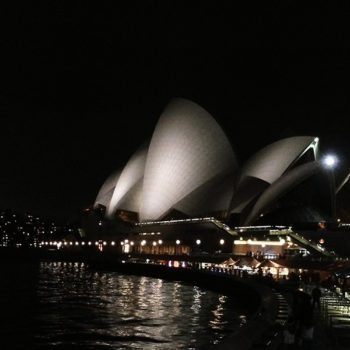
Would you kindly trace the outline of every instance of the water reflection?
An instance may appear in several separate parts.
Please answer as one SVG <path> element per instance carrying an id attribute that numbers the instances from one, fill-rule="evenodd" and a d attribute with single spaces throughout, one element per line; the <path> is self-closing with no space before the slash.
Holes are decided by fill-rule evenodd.
<path id="1" fill-rule="evenodd" d="M 241 311 L 235 300 L 226 296 L 203 290 L 194 286 L 152 278 L 118 274 L 114 272 L 91 271 L 84 263 L 56 262 L 42 262 L 38 269 L 34 269 L 29 289 L 22 292 L 26 302 L 21 308 L 28 308 L 24 323 L 22 318 L 13 318 L 14 322 L 1 330 L 0 334 L 5 341 L 8 334 L 14 335 L 20 325 L 22 332 L 22 339 L 26 339 L 26 349 L 50 348 L 61 349 L 69 348 L 90 349 L 143 349 L 147 350 L 168 349 L 203 349 L 208 343 L 217 344 L 224 335 L 239 328 Z M 7 295 L 7 287 L 18 288 L 29 278 L 18 269 L 16 279 L 5 279 L 0 288 L 2 299 L 0 306 L 4 307 L 6 301 L 11 300 L 11 295 Z M 31 308 L 26 304 L 31 297 Z M 22 311 L 15 307 L 13 312 Z"/>

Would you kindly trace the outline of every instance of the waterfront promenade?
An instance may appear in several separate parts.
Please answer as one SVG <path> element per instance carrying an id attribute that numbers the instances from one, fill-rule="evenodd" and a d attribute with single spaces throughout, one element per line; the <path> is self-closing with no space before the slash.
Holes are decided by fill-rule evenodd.
<path id="1" fill-rule="evenodd" d="M 350 300 L 344 297 L 343 293 L 338 289 L 337 291 L 320 287 L 322 295 L 320 299 L 320 307 L 316 306 L 309 310 L 312 314 L 314 329 L 312 344 L 311 349 L 326 350 L 345 350 L 350 349 Z M 279 288 L 290 306 L 290 310 L 292 311 L 295 300 L 295 293 L 301 293 L 306 299 L 310 304 L 312 300 L 312 291 L 316 284 L 305 284 L 302 289 L 295 289 L 284 288 L 282 283 Z M 277 350 L 284 350 L 285 348 L 282 341 Z M 304 349 L 301 345 L 296 344 L 295 349 Z"/>

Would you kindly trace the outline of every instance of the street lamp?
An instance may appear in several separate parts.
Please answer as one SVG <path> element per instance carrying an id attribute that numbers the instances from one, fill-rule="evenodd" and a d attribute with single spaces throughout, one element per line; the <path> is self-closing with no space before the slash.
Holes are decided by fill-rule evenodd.
<path id="1" fill-rule="evenodd" d="M 329 178 L 330 182 L 330 186 L 331 206 L 331 213 L 332 219 L 334 222 L 336 215 L 336 190 L 335 186 L 334 169 L 338 161 L 336 156 L 329 154 L 330 155 L 326 155 L 323 159 L 323 163 L 325 167 L 329 170 L 328 173 Z"/>
<path id="2" fill-rule="evenodd" d="M 332 169 L 334 168 L 337 162 L 337 158 L 333 155 L 326 155 L 323 160 L 323 165 L 324 163 L 325 167 Z"/>

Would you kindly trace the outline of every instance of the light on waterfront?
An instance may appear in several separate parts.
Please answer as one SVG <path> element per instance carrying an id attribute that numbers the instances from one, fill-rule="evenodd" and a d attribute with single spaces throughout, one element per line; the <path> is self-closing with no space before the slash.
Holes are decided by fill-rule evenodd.
<path id="1" fill-rule="evenodd" d="M 181 243 L 180 240 L 176 240 L 176 244 L 179 245 Z"/>
<path id="2" fill-rule="evenodd" d="M 333 168 L 336 164 L 337 162 L 337 158 L 333 155 L 328 155 L 324 157 L 323 162 L 324 165 L 329 168 Z"/>

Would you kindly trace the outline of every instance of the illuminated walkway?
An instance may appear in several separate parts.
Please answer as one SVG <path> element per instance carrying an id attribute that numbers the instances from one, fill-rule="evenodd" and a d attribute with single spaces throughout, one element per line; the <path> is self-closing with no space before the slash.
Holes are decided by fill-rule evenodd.
<path id="1" fill-rule="evenodd" d="M 322 293 L 320 310 L 316 306 L 314 310 L 314 333 L 312 349 L 327 350 L 342 350 L 349 349 L 350 333 L 350 300 L 345 298 L 340 294 L 321 287 Z M 288 291 L 283 293 L 283 294 L 291 306 L 293 303 L 293 291 Z M 314 287 L 315 286 L 311 284 L 304 287 L 304 292 L 308 294 L 311 298 L 311 292 Z M 282 343 L 279 348 L 279 350 L 283 349 Z"/>

